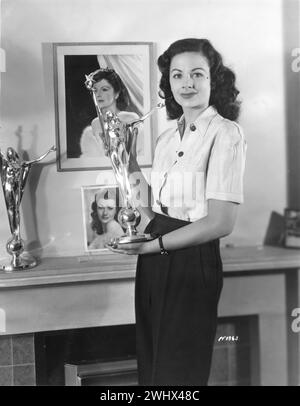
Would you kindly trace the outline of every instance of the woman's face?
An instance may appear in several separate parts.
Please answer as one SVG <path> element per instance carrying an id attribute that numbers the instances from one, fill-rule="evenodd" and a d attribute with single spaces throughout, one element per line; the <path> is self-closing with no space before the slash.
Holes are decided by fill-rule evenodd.
<path id="1" fill-rule="evenodd" d="M 200 52 L 184 52 L 173 57 L 170 66 L 170 84 L 173 95 L 177 103 L 182 107 L 184 112 L 187 109 L 202 109 L 208 107 L 209 103 L 211 89 L 210 82 L 210 68 L 207 59 Z"/>
<path id="2" fill-rule="evenodd" d="M 116 213 L 116 204 L 114 200 L 115 199 L 105 199 L 101 198 L 97 200 L 97 211 L 99 219 L 102 223 L 106 223 L 106 224 L 113 220 Z"/>
<path id="3" fill-rule="evenodd" d="M 109 110 L 110 108 L 114 112 L 116 108 L 116 101 L 118 97 L 118 93 L 116 93 L 114 89 L 110 83 L 109 83 L 105 78 L 95 84 L 97 101 L 100 107 Z"/>

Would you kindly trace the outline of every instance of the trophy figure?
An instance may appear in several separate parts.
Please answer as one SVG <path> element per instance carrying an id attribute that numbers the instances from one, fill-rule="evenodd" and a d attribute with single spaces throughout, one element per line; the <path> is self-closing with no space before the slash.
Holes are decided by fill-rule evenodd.
<path id="1" fill-rule="evenodd" d="M 7 148 L 6 156 L 0 151 L 0 159 L 1 181 L 9 222 L 10 230 L 12 235 L 7 242 L 6 247 L 7 251 L 12 257 L 11 262 L 0 265 L 0 269 L 7 271 L 23 270 L 24 269 L 31 268 L 37 265 L 36 259 L 29 254 L 24 252 L 24 243 L 20 235 L 20 205 L 31 166 L 45 158 L 49 153 L 57 149 L 53 146 L 46 153 L 35 159 L 30 161 L 22 161 L 15 150 L 11 147 Z"/>
<path id="2" fill-rule="evenodd" d="M 105 152 L 110 158 L 115 177 L 120 189 L 124 203 L 124 207 L 119 211 L 118 219 L 123 228 L 125 228 L 125 235 L 113 240 L 111 244 L 122 244 L 147 241 L 151 240 L 156 237 L 150 234 L 139 233 L 136 228 L 140 221 L 141 216 L 134 204 L 132 196 L 132 190 L 130 184 L 129 164 L 130 162 L 130 143 L 135 135 L 136 137 L 138 133 L 137 125 L 141 123 L 152 114 L 156 109 L 164 106 L 163 102 L 159 104 L 142 117 L 130 123 L 123 123 L 116 114 L 108 110 L 104 115 L 98 103 L 96 95 L 95 80 L 92 78 L 97 71 L 86 76 L 85 86 L 91 93 L 95 106 L 101 129 L 100 137 L 103 143 Z"/>

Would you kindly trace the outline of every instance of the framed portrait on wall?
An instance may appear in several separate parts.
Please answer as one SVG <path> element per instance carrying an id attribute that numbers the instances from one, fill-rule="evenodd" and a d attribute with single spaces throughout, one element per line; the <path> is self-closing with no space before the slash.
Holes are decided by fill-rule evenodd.
<path id="1" fill-rule="evenodd" d="M 53 43 L 54 61 L 55 111 L 56 126 L 57 162 L 58 171 L 111 169 L 110 158 L 105 155 L 101 138 L 97 135 L 97 114 L 91 93 L 85 86 L 86 75 L 96 71 L 101 72 L 96 84 L 97 92 L 97 102 L 100 108 L 104 107 L 109 111 L 109 103 L 115 103 L 117 114 L 124 113 L 128 117 L 132 116 L 134 121 L 148 112 L 156 103 L 153 90 L 154 79 L 153 54 L 153 43 L 147 42 L 126 42 L 122 43 Z M 153 133 L 156 126 L 156 118 L 154 114 L 140 125 L 137 141 L 137 148 L 138 160 L 141 167 L 151 166 L 153 155 Z M 116 86 L 112 82 L 112 76 L 105 73 L 112 73 L 118 82 L 119 91 L 115 90 Z"/>
<path id="2" fill-rule="evenodd" d="M 118 216 L 119 212 L 122 207 L 122 201 L 121 194 L 117 185 L 94 185 L 92 186 L 81 186 L 82 204 L 82 212 L 84 235 L 84 248 L 86 252 L 92 253 L 96 253 L 100 251 L 107 250 L 104 245 L 110 242 L 112 238 L 116 238 L 126 234 L 118 221 Z"/>

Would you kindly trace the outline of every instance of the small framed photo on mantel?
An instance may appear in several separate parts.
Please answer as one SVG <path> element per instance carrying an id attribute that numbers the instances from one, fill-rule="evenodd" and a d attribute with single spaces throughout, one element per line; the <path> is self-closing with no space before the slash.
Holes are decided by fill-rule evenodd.
<path id="1" fill-rule="evenodd" d="M 97 253 L 108 249 L 104 246 L 114 238 L 120 237 L 126 233 L 125 232 L 119 222 L 118 217 L 119 212 L 122 207 L 122 198 L 117 185 L 94 185 L 92 186 L 82 186 L 81 190 L 82 194 L 82 210 L 84 237 L 84 248 L 87 253 Z"/>
<path id="2" fill-rule="evenodd" d="M 118 43 L 53 43 L 54 61 L 55 111 L 56 124 L 57 158 L 58 171 L 90 170 L 107 169 L 111 168 L 110 158 L 105 155 L 103 145 L 100 137 L 94 137 L 97 130 L 97 115 L 95 105 L 89 90 L 85 86 L 86 75 L 99 70 L 96 83 L 97 95 L 97 102 L 100 108 L 109 109 L 109 103 L 113 103 L 116 112 L 132 118 L 131 123 L 148 112 L 156 103 L 153 90 L 154 78 L 154 71 L 153 42 L 123 42 Z M 137 150 L 138 160 L 141 167 L 151 167 L 153 157 L 153 137 L 156 127 L 156 118 L 154 114 L 140 125 L 137 143 Z"/>

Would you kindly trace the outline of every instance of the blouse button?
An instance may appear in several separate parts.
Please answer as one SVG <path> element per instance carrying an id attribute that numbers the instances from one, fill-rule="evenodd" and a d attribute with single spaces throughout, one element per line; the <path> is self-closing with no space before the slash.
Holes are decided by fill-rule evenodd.
<path id="1" fill-rule="evenodd" d="M 190 130 L 193 131 L 197 130 L 196 129 L 196 128 L 195 124 L 191 124 L 190 126 Z"/>
<path id="2" fill-rule="evenodd" d="M 179 153 L 178 151 L 178 156 L 181 157 L 185 154 L 183 153 L 185 152 L 181 151 Z"/>

